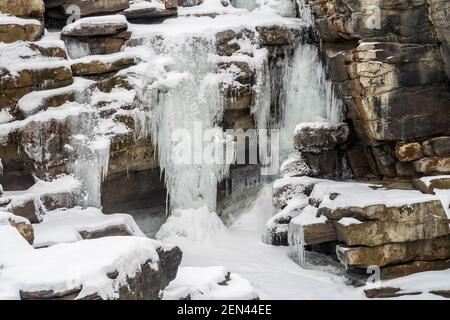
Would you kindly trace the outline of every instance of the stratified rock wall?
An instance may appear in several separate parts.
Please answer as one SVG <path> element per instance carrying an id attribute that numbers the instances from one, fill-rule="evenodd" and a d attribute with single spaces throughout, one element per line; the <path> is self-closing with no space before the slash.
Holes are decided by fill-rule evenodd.
<path id="1" fill-rule="evenodd" d="M 429 145 L 430 139 L 446 139 L 450 132 L 450 111 L 449 52 L 450 17 L 449 2 L 444 0 L 391 1 L 375 0 L 370 1 L 304 0 L 311 7 L 318 38 L 324 43 L 324 59 L 327 64 L 330 79 L 334 82 L 336 90 L 346 104 L 346 117 L 351 124 L 357 137 L 357 143 L 348 150 L 348 157 L 356 177 L 366 176 L 368 171 L 359 169 L 364 161 L 372 166 L 372 172 L 385 177 L 409 177 L 417 175 L 449 173 L 448 154 L 431 157 L 418 151 L 413 157 L 404 157 L 397 149 L 398 144 L 413 143 L 417 145 Z M 364 159 L 357 158 L 354 150 L 366 149 Z"/>

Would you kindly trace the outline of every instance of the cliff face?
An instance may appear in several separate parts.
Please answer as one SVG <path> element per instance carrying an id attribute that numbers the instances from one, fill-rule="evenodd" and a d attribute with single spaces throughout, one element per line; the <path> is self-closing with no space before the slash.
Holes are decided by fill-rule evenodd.
<path id="1" fill-rule="evenodd" d="M 329 75 L 335 85 L 336 90 L 345 103 L 347 120 L 352 124 L 358 143 L 349 149 L 348 156 L 357 178 L 372 173 L 386 177 L 410 177 L 423 174 L 441 174 L 450 172 L 448 146 L 450 142 L 450 97 L 449 66 L 450 2 L 443 0 L 390 1 L 376 0 L 368 1 L 336 0 L 305 0 L 306 4 L 310 6 L 318 36 L 322 42 Z M 359 150 L 366 155 L 362 159 Z"/>

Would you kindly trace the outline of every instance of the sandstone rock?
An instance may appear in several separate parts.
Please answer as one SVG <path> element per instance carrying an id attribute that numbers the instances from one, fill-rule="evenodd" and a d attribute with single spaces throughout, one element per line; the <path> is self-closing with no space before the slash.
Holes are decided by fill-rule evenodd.
<path id="1" fill-rule="evenodd" d="M 403 162 L 407 162 L 416 160 L 422 158 L 424 154 L 423 155 L 422 147 L 420 143 L 414 142 L 416 143 L 398 143 L 395 148 L 395 154 L 396 158 Z"/>
<path id="2" fill-rule="evenodd" d="M 429 0 L 428 17 L 432 22 L 436 32 L 437 38 L 439 39 L 441 52 L 444 62 L 445 62 L 447 75 L 450 79 L 450 20 L 450 2 L 443 0 Z"/>
<path id="3" fill-rule="evenodd" d="M 446 235 L 450 233 L 448 222 L 446 215 L 433 216 L 434 212 L 429 212 L 422 223 L 418 222 L 409 223 L 401 222 L 399 223 L 391 221 L 369 221 L 347 225 L 336 223 L 336 229 L 338 234 L 339 240 L 350 246 L 362 245 L 372 247 L 389 243 L 395 243 L 433 238 Z"/>
<path id="4" fill-rule="evenodd" d="M 4 212 L 0 211 L 0 225 L 8 224 L 17 229 L 18 232 L 26 239 L 28 243 L 32 245 L 34 240 L 34 231 L 32 226 L 28 219 L 14 215 L 8 212 Z"/>
<path id="5" fill-rule="evenodd" d="M 177 9 L 176 5 L 175 8 L 171 8 L 161 9 L 153 7 L 147 8 L 133 9 L 129 9 L 121 13 L 126 17 L 128 21 L 135 23 L 146 23 L 155 21 L 159 21 L 168 18 L 177 16 Z"/>
<path id="6" fill-rule="evenodd" d="M 448 137 L 438 137 L 434 138 L 424 141 L 422 145 L 423 147 L 424 154 L 427 156 L 450 156 L 450 137 L 446 136 Z"/>
<path id="7" fill-rule="evenodd" d="M 91 55 L 102 55 L 115 53 L 120 51 L 123 46 L 131 37 L 131 33 L 127 31 L 113 35 L 109 36 L 81 37 L 62 37 L 66 45 L 69 56 L 73 59 L 76 59 Z"/>
<path id="8" fill-rule="evenodd" d="M 174 9 L 178 7 L 178 0 L 163 0 L 166 9 Z"/>
<path id="9" fill-rule="evenodd" d="M 350 75 L 349 88 L 355 104 L 347 104 L 357 132 L 363 132 L 368 138 L 360 134 L 361 139 L 370 140 L 364 142 L 372 144 L 377 141 L 390 141 L 409 140 L 441 134 L 445 134 L 450 128 L 448 113 L 448 106 L 450 97 L 447 78 L 442 67 L 442 59 L 435 46 L 425 45 L 411 45 L 391 43 L 362 43 L 353 53 L 351 58 L 353 62 L 347 67 Z M 435 117 L 440 113 L 443 117 Z M 423 108 L 424 104 L 430 108 Z M 381 101 L 390 101 L 387 104 Z"/>
<path id="10" fill-rule="evenodd" d="M 302 152 L 321 153 L 319 152 L 333 150 L 338 144 L 342 144 L 347 141 L 349 134 L 349 129 L 346 124 L 334 125 L 327 123 L 304 123 L 306 124 L 301 124 L 296 128 L 294 138 L 294 145 L 296 149 Z"/>
<path id="11" fill-rule="evenodd" d="M 450 297 L 450 290 L 432 290 L 434 291 L 430 291 L 430 293 L 449 299 Z"/>
<path id="12" fill-rule="evenodd" d="M 99 0 L 95 1 L 87 0 L 45 0 L 45 5 L 47 9 L 52 9 L 60 11 L 67 17 L 72 15 L 73 13 L 71 6 L 76 4 L 80 9 L 80 13 L 82 17 L 86 16 L 103 14 L 108 13 L 113 13 L 121 11 L 129 8 L 129 0 Z"/>
<path id="13" fill-rule="evenodd" d="M 277 180 L 273 183 L 272 200 L 273 205 L 277 209 L 283 209 L 288 203 L 291 199 L 298 198 L 305 198 L 309 196 L 314 188 L 315 184 L 322 182 L 324 180 L 307 177 L 302 177 L 283 178 Z"/>
<path id="14" fill-rule="evenodd" d="M 7 205 L 5 209 L 10 212 L 20 217 L 25 218 L 32 223 L 38 223 L 42 220 L 41 215 L 45 212 L 39 199 L 32 198 L 25 199 L 20 199 L 17 201 L 13 201 Z"/>
<path id="15" fill-rule="evenodd" d="M 248 41 L 253 44 L 255 37 L 254 32 L 247 29 L 243 29 L 242 31 L 236 32 L 232 30 L 227 30 L 216 33 L 216 39 L 215 43 L 217 54 L 223 56 L 230 56 L 242 49 L 239 43 L 235 40 Z"/>
<path id="16" fill-rule="evenodd" d="M 12 43 L 18 41 L 34 41 L 40 38 L 44 31 L 44 27 L 39 21 L 35 20 L 28 20 L 22 19 L 21 23 L 17 23 L 11 19 L 11 23 L 3 22 L 0 23 L 0 42 L 8 43 Z"/>
<path id="17" fill-rule="evenodd" d="M 224 128 L 229 129 L 240 130 L 238 129 L 246 130 L 255 128 L 255 122 L 250 108 L 246 108 L 244 109 L 226 109 L 222 120 Z"/>
<path id="18" fill-rule="evenodd" d="M 407 262 L 415 260 L 425 261 L 436 260 L 442 260 L 450 258 L 450 235 L 432 239 L 398 243 L 391 243 L 373 247 L 351 247 L 337 246 L 336 250 L 339 260 L 346 266 L 350 266 L 366 268 L 369 266 L 374 265 L 381 267 L 395 263 Z"/>
<path id="19" fill-rule="evenodd" d="M 380 145 L 382 146 L 372 147 L 371 149 L 376 166 L 377 172 L 384 176 L 391 177 L 395 177 L 397 173 L 396 168 L 396 163 L 394 157 L 392 156 L 392 152 L 390 147 L 386 145 Z"/>
<path id="20" fill-rule="evenodd" d="M 384 279 L 391 279 L 405 276 L 416 273 L 423 272 L 439 270 L 444 270 L 450 268 L 450 260 L 437 260 L 433 261 L 416 261 L 404 264 L 388 266 L 381 268 L 381 277 L 384 281 Z"/>
<path id="21" fill-rule="evenodd" d="M 426 157 L 428 158 L 423 158 L 414 162 L 414 164 L 416 171 L 425 174 L 439 174 L 450 173 L 450 157 Z"/>
<path id="22" fill-rule="evenodd" d="M 114 35 L 127 30 L 129 26 L 125 18 L 123 21 L 119 21 L 116 16 L 104 16 L 100 19 L 95 17 L 91 18 L 83 18 L 72 24 L 63 29 L 61 33 L 62 36 L 75 37 L 109 36 Z M 109 17 L 110 17 L 111 22 L 107 22 Z"/>
<path id="23" fill-rule="evenodd" d="M 418 224 L 425 223 L 429 218 L 434 217 L 445 218 L 446 216 L 441 203 L 439 200 L 430 200 L 416 203 L 410 203 L 403 205 L 395 206 L 382 204 L 378 205 L 371 205 L 364 207 L 353 207 L 350 203 L 348 207 L 332 209 L 326 208 L 326 205 L 319 208 L 319 213 L 326 216 L 328 219 L 337 221 L 343 218 L 354 218 L 361 221 L 380 221 Z M 420 193 L 416 191 L 403 191 L 406 193 L 412 192 L 411 197 L 417 194 L 420 195 Z M 337 187 L 336 192 L 336 200 L 340 197 L 339 190 Z"/>
<path id="24" fill-rule="evenodd" d="M 0 12 L 5 13 L 12 16 L 23 17 L 32 17 L 42 19 L 44 14 L 45 9 L 43 0 L 6 0 L 0 2 Z"/>
<path id="25" fill-rule="evenodd" d="M 430 177 L 418 178 L 412 180 L 412 183 L 416 189 L 421 191 L 425 193 L 434 194 L 434 189 L 450 189 L 450 176 L 438 176 L 434 177 Z"/>
<path id="26" fill-rule="evenodd" d="M 106 60 L 98 59 L 90 59 L 90 61 L 86 61 L 78 62 L 75 60 L 73 64 L 71 65 L 72 73 L 77 76 L 90 76 L 108 73 L 116 72 L 129 67 L 135 65 L 137 61 L 135 57 L 121 57 L 119 56 L 115 59 L 104 59 Z"/>
<path id="27" fill-rule="evenodd" d="M 219 63 L 218 67 L 220 72 L 232 77 L 233 81 L 226 81 L 221 84 L 221 91 L 225 98 L 225 109 L 243 109 L 250 108 L 253 103 L 253 86 L 255 83 L 255 71 L 248 63 L 237 61 L 235 62 Z"/>
<path id="28" fill-rule="evenodd" d="M 423 293 L 421 292 L 402 292 L 401 288 L 383 287 L 384 288 L 365 289 L 364 292 L 367 298 L 393 298 L 402 296 L 413 295 L 419 295 Z"/>
<path id="29" fill-rule="evenodd" d="M 308 0 L 307 3 L 310 4 L 315 20 L 315 24 L 318 29 L 320 34 L 324 41 L 336 41 L 356 39 L 375 39 L 379 41 L 397 41 L 409 43 L 420 43 L 433 41 L 433 27 L 431 23 L 428 19 L 428 7 L 427 2 L 422 0 L 417 1 L 412 4 L 406 1 L 396 2 L 387 2 L 379 0 L 371 1 L 364 1 L 352 0 L 343 2 L 341 1 L 320 1 Z"/>
<path id="30" fill-rule="evenodd" d="M 60 50 L 55 48 L 54 50 L 48 48 L 44 50 L 39 46 L 33 44 L 21 42 L 10 44 L 0 44 L 0 108 L 14 107 L 18 100 L 31 91 L 37 91 L 64 87 L 73 83 L 71 71 L 66 60 L 60 57 Z M 10 61 L 11 58 L 6 54 L 10 50 L 18 51 L 19 56 L 14 61 Z M 17 70 L 13 68 L 18 63 L 23 63 L 22 67 Z M 34 67 L 27 68 L 28 64 Z M 1 56 L 3 52 L 7 57 Z M 47 63 L 41 63 L 44 59 Z"/>

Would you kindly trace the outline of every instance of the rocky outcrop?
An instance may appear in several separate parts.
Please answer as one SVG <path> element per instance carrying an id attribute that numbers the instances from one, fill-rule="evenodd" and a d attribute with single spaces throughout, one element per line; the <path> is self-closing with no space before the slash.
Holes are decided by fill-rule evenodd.
<path id="1" fill-rule="evenodd" d="M 447 135 L 450 127 L 448 105 L 450 105 L 448 67 L 449 56 L 448 43 L 449 26 L 448 3 L 444 1 L 432 1 L 422 0 L 413 2 L 401 1 L 394 3 L 383 1 L 362 2 L 358 1 L 326 1 L 306 0 L 305 2 L 311 9 L 317 37 L 324 41 L 323 51 L 329 78 L 333 81 L 336 91 L 345 103 L 347 111 L 346 117 L 358 139 L 355 147 L 367 150 L 356 165 L 349 161 L 356 177 L 369 177 L 373 174 L 389 177 L 399 176 L 407 178 L 432 173 L 436 175 L 445 171 L 441 164 L 446 160 L 426 158 L 436 156 L 431 150 L 418 147 L 431 139 L 441 140 Z M 349 151 L 348 157 L 354 157 L 355 153 Z"/>

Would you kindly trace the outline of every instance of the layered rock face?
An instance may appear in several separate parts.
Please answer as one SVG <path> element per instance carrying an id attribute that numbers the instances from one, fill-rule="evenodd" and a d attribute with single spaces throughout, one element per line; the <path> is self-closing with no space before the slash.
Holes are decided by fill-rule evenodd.
<path id="1" fill-rule="evenodd" d="M 446 139 L 449 134 L 450 93 L 448 71 L 448 36 L 449 28 L 448 3 L 440 1 L 417 1 L 413 3 L 402 1 L 394 3 L 382 1 L 304 1 L 311 9 L 318 35 L 324 42 L 324 57 L 328 67 L 329 77 L 333 80 L 338 93 L 345 101 L 348 118 L 358 137 L 359 146 L 355 146 L 356 150 L 363 148 L 366 160 L 372 172 L 385 177 L 409 177 L 417 175 L 437 173 L 438 174 L 448 173 L 450 169 L 447 165 L 447 155 L 443 154 L 439 156 L 423 153 L 416 144 L 429 145 L 431 139 Z M 415 155 L 405 157 L 398 149 L 398 144 L 415 143 Z M 368 173 L 354 170 L 357 176 Z M 354 152 L 350 149 L 349 158 L 353 157 Z"/>

